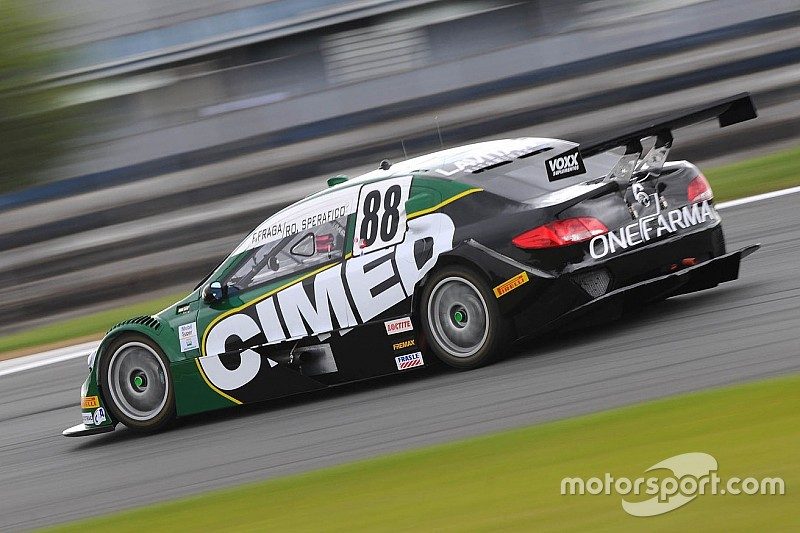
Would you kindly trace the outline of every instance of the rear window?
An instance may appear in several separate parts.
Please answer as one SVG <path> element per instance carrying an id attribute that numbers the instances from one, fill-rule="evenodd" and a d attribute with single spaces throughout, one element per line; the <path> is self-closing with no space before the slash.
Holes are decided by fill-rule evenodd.
<path id="1" fill-rule="evenodd" d="M 457 180 L 484 189 L 489 192 L 517 201 L 526 201 L 568 187 L 605 176 L 619 160 L 620 155 L 612 152 L 602 153 L 583 160 L 587 172 L 571 177 L 550 181 L 545 166 L 548 159 L 559 155 L 559 150 L 551 149 L 527 158 L 517 159 L 509 163 L 492 168 L 475 172 L 466 172 L 458 176 Z"/>

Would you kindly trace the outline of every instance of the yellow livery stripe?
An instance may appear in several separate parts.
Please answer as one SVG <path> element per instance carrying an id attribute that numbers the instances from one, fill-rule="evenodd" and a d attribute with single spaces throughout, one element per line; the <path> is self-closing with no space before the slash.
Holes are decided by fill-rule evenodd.
<path id="1" fill-rule="evenodd" d="M 233 402 L 238 405 L 242 405 L 243 402 L 240 401 L 227 394 L 216 387 L 208 380 L 204 372 L 200 363 L 199 358 L 196 358 L 195 361 L 197 368 L 205 383 L 214 391 L 220 395 Z"/>

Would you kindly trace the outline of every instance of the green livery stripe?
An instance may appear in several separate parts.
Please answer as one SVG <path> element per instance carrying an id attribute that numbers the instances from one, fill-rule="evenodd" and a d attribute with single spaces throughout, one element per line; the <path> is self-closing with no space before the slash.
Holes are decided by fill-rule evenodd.
<path id="1" fill-rule="evenodd" d="M 431 207 L 414 212 L 407 215 L 407 219 L 411 219 L 436 211 L 449 204 L 466 196 L 474 193 L 484 191 L 480 188 L 474 188 L 462 192 L 451 197 Z"/>

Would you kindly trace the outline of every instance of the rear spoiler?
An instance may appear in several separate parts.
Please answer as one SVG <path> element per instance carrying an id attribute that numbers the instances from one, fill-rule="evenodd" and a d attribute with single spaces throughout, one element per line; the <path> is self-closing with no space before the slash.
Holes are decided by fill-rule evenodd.
<path id="1" fill-rule="evenodd" d="M 659 173 L 672 144 L 672 130 L 718 118 L 720 128 L 757 118 L 757 111 L 749 93 L 742 93 L 707 104 L 693 107 L 652 119 L 646 123 L 634 126 L 626 132 L 607 139 L 603 139 L 583 144 L 579 148 L 582 157 L 585 158 L 620 147 L 626 147 L 625 155 L 609 174 L 609 178 L 630 179 L 634 171 L 647 170 L 651 173 Z M 640 156 L 643 150 L 641 140 L 648 137 L 656 137 L 655 144 L 645 157 Z"/>

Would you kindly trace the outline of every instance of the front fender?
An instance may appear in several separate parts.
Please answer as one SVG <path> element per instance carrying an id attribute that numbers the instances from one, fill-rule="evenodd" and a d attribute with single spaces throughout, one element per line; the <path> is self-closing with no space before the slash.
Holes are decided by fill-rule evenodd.
<path id="1" fill-rule="evenodd" d="M 66 436 L 89 434 L 106 430 L 111 430 L 118 423 L 107 409 L 105 400 L 100 390 L 96 372 L 90 366 L 90 372 L 81 387 L 81 399 L 80 403 L 82 420 L 84 426 L 83 430 L 76 430 L 76 428 L 71 428 L 71 433 L 64 432 Z M 96 350 L 90 357 L 90 362 L 95 358 Z"/>
<path id="2" fill-rule="evenodd" d="M 88 358 L 89 374 L 81 388 L 81 408 L 83 424 L 87 428 L 98 430 L 109 426 L 114 427 L 118 422 L 111 414 L 106 405 L 105 391 L 101 387 L 98 373 L 99 369 L 98 361 L 113 340 L 126 333 L 134 333 L 145 336 L 157 343 L 166 354 L 171 363 L 185 359 L 184 354 L 180 352 L 179 341 L 168 323 L 155 316 L 134 318 L 120 323 L 111 328 L 105 335 L 97 349 Z"/>

